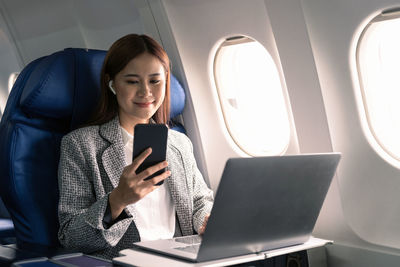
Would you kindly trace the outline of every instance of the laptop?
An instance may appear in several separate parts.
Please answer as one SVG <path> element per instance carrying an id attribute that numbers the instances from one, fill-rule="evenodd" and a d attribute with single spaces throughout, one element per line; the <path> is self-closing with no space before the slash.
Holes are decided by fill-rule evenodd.
<path id="1" fill-rule="evenodd" d="M 305 242 L 310 238 L 315 224 L 340 158 L 340 153 L 325 153 L 321 154 L 309 154 L 245 158 L 231 158 L 226 163 L 215 198 L 211 214 L 203 236 L 196 236 L 178 237 L 164 240 L 146 241 L 134 243 L 136 247 L 195 262 L 200 262 L 230 257 L 264 252 L 269 250 L 301 244 Z"/>

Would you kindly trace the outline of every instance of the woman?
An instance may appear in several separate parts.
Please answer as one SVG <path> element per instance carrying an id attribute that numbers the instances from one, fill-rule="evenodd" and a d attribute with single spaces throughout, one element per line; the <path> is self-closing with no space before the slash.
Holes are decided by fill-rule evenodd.
<path id="1" fill-rule="evenodd" d="M 88 126 L 74 131 L 65 136 L 62 140 L 59 173 L 60 200 L 59 205 L 59 240 L 64 247 L 107 258 L 115 258 L 120 250 L 131 247 L 134 242 L 201 233 L 204 229 L 213 201 L 212 191 L 207 187 L 196 165 L 190 140 L 184 135 L 175 131 L 168 130 L 167 160 L 150 167 L 142 172 L 136 173 L 138 167 L 151 152 L 151 148 L 146 150 L 132 161 L 134 126 L 139 123 L 168 123 L 170 92 L 170 64 L 167 54 L 157 42 L 145 35 L 130 34 L 116 41 L 111 47 L 106 55 L 101 74 L 101 99 L 93 119 Z M 168 169 L 152 179 L 144 179 L 164 168 Z M 155 185 L 162 180 L 166 181 L 160 186 Z"/>

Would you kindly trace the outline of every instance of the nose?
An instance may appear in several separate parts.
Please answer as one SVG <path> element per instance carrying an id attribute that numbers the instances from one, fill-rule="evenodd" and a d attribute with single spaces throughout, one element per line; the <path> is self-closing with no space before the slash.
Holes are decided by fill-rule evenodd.
<path id="1" fill-rule="evenodd" d="M 148 83 L 142 83 L 141 87 L 140 85 L 139 93 L 138 91 L 139 96 L 146 97 L 152 95 L 151 88 Z"/>

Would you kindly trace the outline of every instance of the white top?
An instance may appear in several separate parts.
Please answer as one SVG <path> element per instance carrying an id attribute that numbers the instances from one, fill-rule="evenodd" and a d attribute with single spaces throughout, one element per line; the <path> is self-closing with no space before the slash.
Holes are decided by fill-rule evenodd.
<path id="1" fill-rule="evenodd" d="M 165 182 L 163 184 L 140 200 L 134 204 L 136 211 L 135 223 L 140 235 L 141 241 L 142 241 L 173 238 L 175 231 L 175 209 L 171 195 Z M 133 136 L 128 133 L 125 129 L 121 127 L 124 146 L 125 158 L 128 165 L 132 163 L 133 147 Z"/>

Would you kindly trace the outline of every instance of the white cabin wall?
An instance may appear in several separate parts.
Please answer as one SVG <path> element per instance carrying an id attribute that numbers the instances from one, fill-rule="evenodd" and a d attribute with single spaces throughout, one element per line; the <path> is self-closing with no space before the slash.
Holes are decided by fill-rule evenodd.
<path id="1" fill-rule="evenodd" d="M 291 101 L 292 110 L 296 125 L 297 136 L 299 141 L 300 152 L 305 153 L 328 152 L 332 151 L 329 132 L 322 95 L 308 34 L 301 5 L 300 0 L 265 0 L 266 5 L 270 18 L 281 61 L 284 74 Z"/>
<path id="2" fill-rule="evenodd" d="M 84 43 L 78 27 L 75 24 L 75 19 L 72 12 L 73 1 L 59 1 L 44 0 L 40 2 L 40 6 L 36 1 L 14 0 L 16 1 L 5 0 L 1 1 L 3 11 L 11 34 L 15 43 L 16 48 L 24 66 L 35 59 L 62 49 L 66 47 L 83 47 Z"/>
<path id="3" fill-rule="evenodd" d="M 77 25 L 83 38 L 86 48 L 107 50 L 113 42 L 125 35 L 131 33 L 136 33 L 140 34 L 145 33 L 144 22 L 143 24 L 144 17 L 141 13 L 145 1 L 120 0 L 116 1 L 98 0 L 87 0 L 83 1 L 77 0 L 73 0 L 73 13 Z"/>
<path id="4" fill-rule="evenodd" d="M 217 1 L 211 0 L 198 1 L 194 0 L 164 0 L 163 3 L 167 17 L 177 48 L 190 93 L 193 110 L 185 109 L 184 118 L 186 124 L 195 118 L 199 131 L 199 140 L 193 140 L 199 142 L 204 152 L 204 159 L 206 163 L 211 186 L 214 191 L 217 187 L 226 161 L 229 157 L 247 156 L 232 141 L 225 127 L 213 78 L 212 69 L 215 53 L 219 45 L 225 38 L 240 35 L 248 36 L 263 44 L 274 59 L 279 69 L 281 68 L 279 57 L 265 4 L 262 0 L 243 1 L 239 0 L 221 0 Z M 297 135 L 293 124 L 290 144 L 287 153 L 298 153 Z M 281 77 L 284 85 L 284 76 Z"/>
<path id="5" fill-rule="evenodd" d="M 287 83 L 293 109 L 301 152 L 306 153 L 341 151 L 332 148 L 331 138 L 326 115 L 325 105 L 315 61 L 301 2 L 302 1 L 284 0 L 278 1 L 266 0 L 266 4 L 270 15 Z M 314 236 L 335 240 L 339 237 L 342 240 L 354 236 L 345 221 L 341 205 L 338 189 L 338 178 L 336 174 L 333 179 L 325 201 L 313 232 Z"/>
<path id="6" fill-rule="evenodd" d="M 119 0 L 115 1 L 99 0 L 88 0 L 84 1 L 74 0 L 62 1 L 64 0 L 41 0 L 39 5 L 37 1 L 19 0 L 3 0 L 0 2 L 10 33 L 12 34 L 15 46 L 22 59 L 24 65 L 39 57 L 44 56 L 63 49 L 69 47 L 100 49 L 108 49 L 111 44 L 117 39 L 128 33 L 143 33 L 144 29 L 138 9 L 134 3 L 140 4 L 144 1 L 139 1 Z"/>
<path id="7" fill-rule="evenodd" d="M 21 64 L 20 60 L 15 52 L 14 46 L 13 45 L 13 41 L 8 31 L 7 25 L 4 19 L 3 12 L 0 12 L 0 56 L 1 60 L 0 67 L 0 119 L 1 119 L 6 103 L 9 94 L 8 89 L 8 83 L 9 75 L 14 72 L 19 72 L 21 68 Z"/>
<path id="8" fill-rule="evenodd" d="M 382 159 L 370 145 L 367 134 L 363 130 L 363 123 L 358 108 L 357 77 L 353 75 L 352 65 L 355 59 L 355 45 L 362 30 L 368 21 L 383 10 L 394 7 L 400 7 L 400 0 L 379 0 L 375 1 L 353 0 L 334 1 L 326 0 L 302 0 L 305 18 L 309 33 L 325 105 L 332 142 L 333 150 L 342 152 L 342 159 L 337 172 L 337 183 L 329 195 L 325 204 L 326 208 L 320 217 L 318 231 L 323 237 L 335 240 L 335 243 L 377 251 L 384 251 L 395 254 L 399 254 L 400 242 L 400 204 L 398 193 L 400 186 L 400 170 Z M 349 262 L 342 264 L 335 253 L 343 249 L 332 249 L 331 253 L 336 261 L 335 266 L 351 266 Z M 346 255 L 342 255 L 344 259 L 356 259 L 355 255 L 362 255 L 354 249 Z M 362 266 L 363 261 L 357 260 L 358 264 L 353 266 Z M 386 259 L 381 255 L 381 264 Z M 372 255 L 364 251 L 364 255 Z"/>

